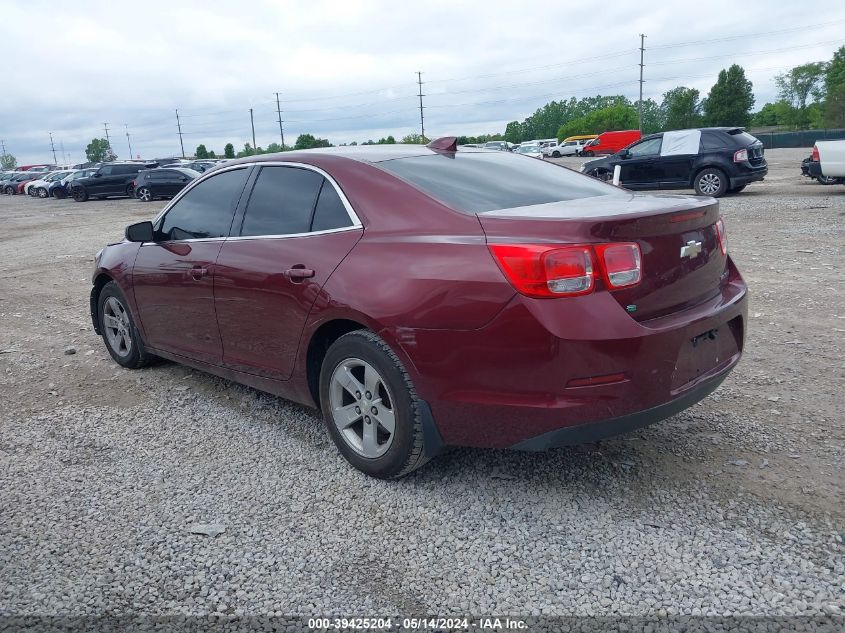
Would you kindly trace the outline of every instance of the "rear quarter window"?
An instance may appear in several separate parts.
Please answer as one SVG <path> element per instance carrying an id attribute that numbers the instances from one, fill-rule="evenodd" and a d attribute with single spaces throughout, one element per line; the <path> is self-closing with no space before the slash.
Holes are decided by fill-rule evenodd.
<path id="1" fill-rule="evenodd" d="M 376 166 L 410 183 L 427 194 L 454 209 L 469 214 L 599 196 L 619 192 L 616 188 L 563 167 L 530 157 L 507 153 L 488 153 L 458 152 L 454 154 L 440 154 L 383 161 Z"/>

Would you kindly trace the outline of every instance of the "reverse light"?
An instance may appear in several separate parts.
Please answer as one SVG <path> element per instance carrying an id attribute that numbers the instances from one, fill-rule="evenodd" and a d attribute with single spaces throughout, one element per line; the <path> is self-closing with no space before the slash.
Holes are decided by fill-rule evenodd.
<path id="1" fill-rule="evenodd" d="M 610 288 L 620 288 L 634 285 L 641 281 L 642 270 L 641 263 L 641 254 L 638 244 L 634 243 L 608 244 L 596 245 L 595 249 L 602 263 L 605 274 L 605 280 Z"/>
<path id="2" fill-rule="evenodd" d="M 744 162 L 748 160 L 748 149 L 743 149 L 735 152 L 733 158 L 733 162 L 737 163 Z"/>
<path id="3" fill-rule="evenodd" d="M 726 255 L 728 250 L 728 241 L 725 227 L 724 222 L 721 216 L 717 221 L 715 225 L 718 240 L 720 249 L 723 255 Z"/>
<path id="4" fill-rule="evenodd" d="M 573 296 L 588 294 L 594 290 L 596 278 L 603 277 L 609 290 L 632 286 L 640 282 L 642 278 L 641 256 L 639 246 L 635 243 L 612 243 L 593 245 L 532 245 L 490 244 L 489 248 L 502 272 L 518 292 L 527 296 L 541 298 Z"/>

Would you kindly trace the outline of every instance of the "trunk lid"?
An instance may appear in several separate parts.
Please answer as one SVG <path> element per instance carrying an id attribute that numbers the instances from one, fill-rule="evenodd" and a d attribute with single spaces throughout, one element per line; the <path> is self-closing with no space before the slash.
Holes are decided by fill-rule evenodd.
<path id="1" fill-rule="evenodd" d="M 718 294 L 726 269 L 726 257 L 721 251 L 715 226 L 719 216 L 718 202 L 710 198 L 675 195 L 638 195 L 625 193 L 486 212 L 477 214 L 489 243 L 576 244 L 590 244 L 612 242 L 636 242 L 640 248 L 642 259 L 642 281 L 635 286 L 611 291 L 616 300 L 638 321 L 656 318 L 696 305 Z M 606 291 L 606 287 L 599 279 L 596 291 Z"/>

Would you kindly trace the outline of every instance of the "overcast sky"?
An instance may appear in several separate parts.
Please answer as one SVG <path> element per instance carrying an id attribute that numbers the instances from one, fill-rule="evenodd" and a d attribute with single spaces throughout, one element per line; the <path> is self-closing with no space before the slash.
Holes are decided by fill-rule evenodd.
<path id="1" fill-rule="evenodd" d="M 416 71 L 422 71 L 427 136 L 503 131 L 507 121 L 521 120 L 552 99 L 621 93 L 635 101 L 638 91 L 639 33 L 646 34 L 644 97 L 660 101 L 662 93 L 678 84 L 698 88 L 704 97 L 721 69 L 739 62 L 753 83 L 758 107 L 775 98 L 774 74 L 797 64 L 828 59 L 845 41 L 845 2 L 816 1 L 811 12 L 803 2 L 709 1 L 705 3 L 653 1 L 600 3 L 535 0 L 531 2 L 431 0 L 398 1 L 310 0 L 297 2 L 153 0 L 133 4 L 88 0 L 59 4 L 37 0 L 4 0 L 0 5 L 0 41 L 3 45 L 0 99 L 0 139 L 21 164 L 51 160 L 49 131 L 70 162 L 84 161 L 84 146 L 108 124 L 113 147 L 121 158 L 129 157 L 124 125 L 128 125 L 133 152 L 147 158 L 181 154 L 174 109 L 182 116 L 185 151 L 190 155 L 199 143 L 220 152 L 227 141 L 239 149 L 251 138 L 249 108 L 253 108 L 258 146 L 280 141 L 274 92 L 281 92 L 286 144 L 305 131 L 338 143 L 420 131 Z"/>

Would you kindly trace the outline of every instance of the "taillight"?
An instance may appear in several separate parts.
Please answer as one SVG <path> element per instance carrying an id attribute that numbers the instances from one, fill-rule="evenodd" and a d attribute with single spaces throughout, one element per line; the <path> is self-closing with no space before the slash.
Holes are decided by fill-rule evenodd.
<path id="1" fill-rule="evenodd" d="M 748 160 L 748 149 L 743 149 L 735 152 L 733 158 L 733 162 L 737 163 L 744 162 Z"/>
<path id="2" fill-rule="evenodd" d="M 613 243 L 594 245 L 513 245 L 491 244 L 489 248 L 501 270 L 518 292 L 527 296 L 542 298 L 585 295 L 593 291 L 596 277 L 602 276 L 610 290 L 636 285 L 642 278 L 640 247 L 635 243 Z"/>
<path id="3" fill-rule="evenodd" d="M 610 288 L 620 288 L 637 284 L 641 279 L 642 270 L 640 249 L 637 243 L 622 243 L 620 244 L 610 244 L 596 245 L 595 249 L 603 265 L 605 280 Z"/>
<path id="4" fill-rule="evenodd" d="M 715 225 L 718 240 L 720 249 L 723 255 L 726 255 L 728 250 L 728 241 L 725 228 L 724 222 L 721 216 L 717 221 Z"/>
<path id="5" fill-rule="evenodd" d="M 815 162 L 819 162 L 820 160 L 820 156 L 818 148 L 815 144 L 812 149 L 811 160 Z"/>

